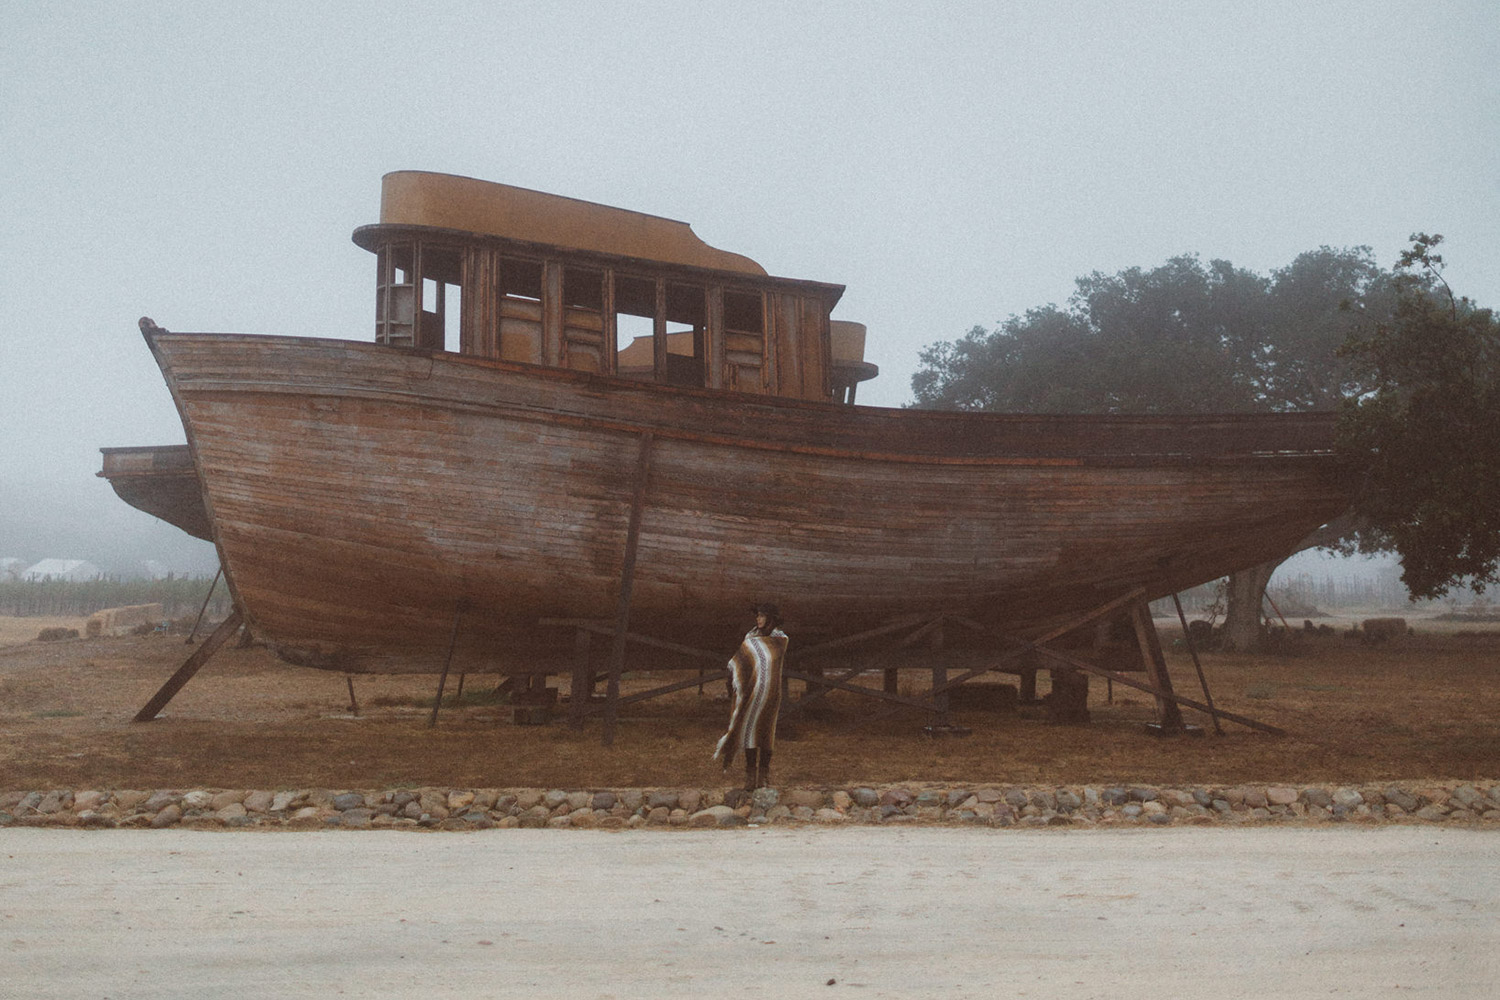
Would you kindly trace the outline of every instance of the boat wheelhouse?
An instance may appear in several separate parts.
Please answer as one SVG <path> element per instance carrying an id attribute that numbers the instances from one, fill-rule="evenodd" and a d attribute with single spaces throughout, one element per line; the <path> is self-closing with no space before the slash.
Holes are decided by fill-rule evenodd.
<path id="1" fill-rule="evenodd" d="M 377 256 L 375 342 L 693 387 L 802 399 L 853 402 L 857 384 L 878 374 L 863 358 L 864 326 L 829 318 L 843 286 L 772 276 L 750 258 L 709 247 L 683 222 L 510 186 L 449 175 L 404 171 L 383 178 L 381 223 L 356 229 L 353 241 Z"/>

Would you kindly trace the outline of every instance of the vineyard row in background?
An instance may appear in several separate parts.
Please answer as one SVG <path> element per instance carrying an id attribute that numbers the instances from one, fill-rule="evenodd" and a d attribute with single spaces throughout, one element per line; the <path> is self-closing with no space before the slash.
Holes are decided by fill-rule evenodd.
<path id="1" fill-rule="evenodd" d="M 156 580 L 114 580 L 106 578 L 86 581 L 74 581 L 46 579 L 38 581 L 0 581 L 0 615 L 23 617 L 38 616 L 87 616 L 103 609 L 134 605 L 161 604 L 164 617 L 171 618 L 197 614 L 213 582 L 213 577 L 170 577 Z M 213 590 L 207 613 L 209 619 L 226 617 L 231 608 L 230 594 L 220 580 Z"/>

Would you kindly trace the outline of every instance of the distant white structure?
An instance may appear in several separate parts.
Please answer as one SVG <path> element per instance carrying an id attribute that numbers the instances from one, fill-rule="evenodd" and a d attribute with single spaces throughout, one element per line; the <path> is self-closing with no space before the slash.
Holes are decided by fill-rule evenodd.
<path id="1" fill-rule="evenodd" d="M 38 581 L 46 579 L 73 581 L 87 581 L 97 579 L 103 575 L 99 567 L 85 560 L 48 558 L 42 560 L 28 567 L 22 575 L 22 579 L 29 581 Z"/>
<path id="2" fill-rule="evenodd" d="M 12 581 L 19 580 L 27 565 L 25 561 L 16 557 L 0 557 L 0 581 L 8 580 Z"/>

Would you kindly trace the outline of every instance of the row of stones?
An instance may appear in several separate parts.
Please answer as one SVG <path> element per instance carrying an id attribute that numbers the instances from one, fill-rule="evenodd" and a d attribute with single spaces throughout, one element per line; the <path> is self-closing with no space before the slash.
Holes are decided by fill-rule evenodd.
<path id="1" fill-rule="evenodd" d="M 1500 822 L 1500 785 L 1341 787 L 1254 786 L 1178 788 L 1135 786 L 933 788 L 906 786 L 741 791 L 737 789 L 516 790 L 423 788 L 379 791 L 288 790 L 16 791 L 0 793 L 0 824 L 99 827 L 244 826 L 473 829 L 525 827 L 621 828 L 818 823 L 957 823 L 1000 826 L 1349 821 Z"/>

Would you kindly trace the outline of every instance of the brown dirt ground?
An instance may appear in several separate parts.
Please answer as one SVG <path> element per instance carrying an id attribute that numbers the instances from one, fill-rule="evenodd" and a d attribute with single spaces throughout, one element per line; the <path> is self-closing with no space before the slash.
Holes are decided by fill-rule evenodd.
<path id="1" fill-rule="evenodd" d="M 445 704 L 436 729 L 426 726 L 435 677 L 356 677 L 361 713 L 351 715 L 343 676 L 286 666 L 260 648 L 222 650 L 152 724 L 129 720 L 189 652 L 179 636 L 153 636 L 33 642 L 39 628 L 62 624 L 82 629 L 82 619 L 0 619 L 0 788 L 309 787 L 566 787 L 713 786 L 727 780 L 708 758 L 728 713 L 721 684 L 702 697 L 693 689 L 624 708 L 616 745 L 605 749 L 597 716 L 580 732 L 559 720 L 545 726 L 515 726 L 505 704 Z M 930 719 L 914 709 L 876 719 L 884 706 L 853 695 L 834 694 L 821 717 L 783 724 L 773 775 L 778 784 L 817 785 L 912 782 L 971 783 L 1340 783 L 1500 779 L 1500 631 L 1417 625 L 1418 636 L 1370 647 L 1338 638 L 1309 639 L 1291 656 L 1204 655 L 1204 665 L 1219 707 L 1289 729 L 1293 735 L 1275 738 L 1231 723 L 1216 737 L 1204 717 L 1186 712 L 1206 735 L 1159 738 L 1144 731 L 1154 712 L 1151 697 L 1118 686 L 1108 703 L 1103 680 L 1093 678 L 1088 726 L 1049 725 L 1040 707 L 1002 713 L 969 709 L 955 712 L 954 721 L 973 730 L 968 737 L 931 739 L 921 732 Z M 1201 696 L 1188 653 L 1174 648 L 1167 656 L 1179 692 Z M 494 686 L 495 678 L 470 676 L 465 697 Z M 626 690 L 673 678 L 628 677 Z M 901 684 L 920 692 L 923 683 L 912 673 Z M 1161 622 L 1168 645 L 1181 633 Z"/>

